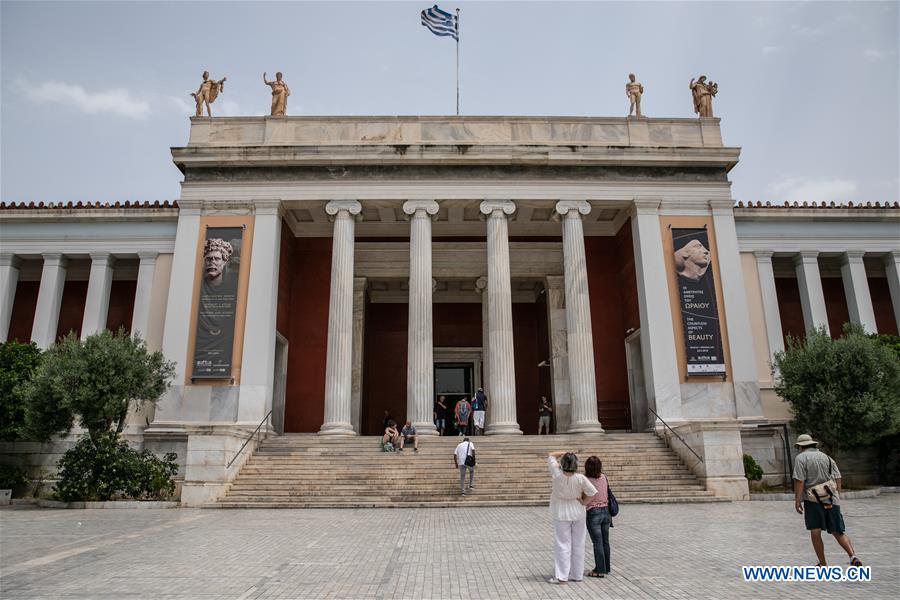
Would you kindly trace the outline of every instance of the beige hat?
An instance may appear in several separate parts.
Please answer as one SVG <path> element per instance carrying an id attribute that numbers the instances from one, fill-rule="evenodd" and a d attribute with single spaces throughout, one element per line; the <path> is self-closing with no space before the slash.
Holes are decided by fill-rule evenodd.
<path id="1" fill-rule="evenodd" d="M 795 444 L 796 447 L 804 447 L 813 445 L 817 445 L 818 443 L 817 441 L 813 440 L 811 436 L 807 434 L 803 434 L 797 437 Z"/>

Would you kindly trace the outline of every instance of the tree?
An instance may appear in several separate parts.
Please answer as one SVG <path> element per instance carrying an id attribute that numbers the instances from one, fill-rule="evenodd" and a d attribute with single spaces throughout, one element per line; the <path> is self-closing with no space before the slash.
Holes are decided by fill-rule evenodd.
<path id="1" fill-rule="evenodd" d="M 25 400 L 23 396 L 24 385 L 30 381 L 42 358 L 41 350 L 33 343 L 24 344 L 17 341 L 11 341 L 4 343 L 0 343 L 0 440 L 11 441 L 22 439 L 24 435 L 26 422 L 25 417 L 26 413 Z"/>
<path id="2" fill-rule="evenodd" d="M 26 387 L 27 408 L 26 419 L 29 432 L 39 440 L 48 440 L 53 434 L 66 433 L 71 429 L 76 415 L 93 440 L 97 440 L 101 434 L 113 430 L 118 434 L 122 431 L 131 405 L 155 404 L 167 388 L 174 372 L 174 363 L 165 360 L 161 352 L 148 352 L 144 342 L 121 329 L 118 333 L 106 331 L 90 336 L 82 341 L 72 332 L 53 347 L 47 350 L 43 361 Z"/>
<path id="3" fill-rule="evenodd" d="M 871 445 L 888 436 L 900 433 L 900 361 L 892 349 L 866 335 L 859 325 L 845 324 L 843 337 L 834 340 L 821 328 L 810 332 L 804 340 L 788 337 L 786 350 L 775 354 L 774 366 L 780 377 L 774 390 L 790 404 L 793 415 L 792 425 L 797 431 L 808 432 L 830 449 L 841 449 Z"/>

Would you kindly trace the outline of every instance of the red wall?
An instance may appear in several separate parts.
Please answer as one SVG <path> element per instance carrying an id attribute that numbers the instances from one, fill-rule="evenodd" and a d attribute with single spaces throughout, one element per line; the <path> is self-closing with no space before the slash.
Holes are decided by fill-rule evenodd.
<path id="1" fill-rule="evenodd" d="M 129 334 L 132 321 L 137 281 L 135 280 L 114 280 L 111 285 L 110 298 L 107 316 L 106 328 L 116 333 L 120 328 L 124 328 Z"/>
<path id="2" fill-rule="evenodd" d="M 26 343 L 30 343 L 40 283 L 39 281 L 19 281 L 16 290 L 11 317 L 8 339 Z"/>
<path id="3" fill-rule="evenodd" d="M 868 278 L 869 288 L 874 310 L 877 328 L 879 333 L 898 335 L 898 325 L 896 321 L 891 300 L 889 287 L 886 278 L 881 277 L 877 278 Z"/>
<path id="4" fill-rule="evenodd" d="M 326 352 L 332 240 L 328 238 L 295 238 L 293 242 L 293 280 L 290 286 L 290 304 L 288 330 L 289 342 L 284 425 L 286 432 L 317 432 L 323 421 Z M 284 325 L 284 315 L 280 325 Z"/>
<path id="5" fill-rule="evenodd" d="M 782 333 L 785 338 L 789 335 L 801 339 L 805 338 L 805 326 L 803 318 L 798 281 L 793 277 L 775 277 L 776 292 L 778 300 L 779 312 L 782 328 Z"/>
<path id="6" fill-rule="evenodd" d="M 57 329 L 57 340 L 65 336 L 71 331 L 73 331 L 80 336 L 84 307 L 86 300 L 88 281 L 75 281 L 67 280 L 65 282 Z"/>
<path id="7" fill-rule="evenodd" d="M 367 303 L 365 319 L 365 341 L 361 422 L 361 434 L 374 435 L 382 432 L 383 411 L 388 410 L 395 421 L 402 422 L 406 416 L 407 346 L 408 304 L 395 303 Z M 434 323 L 446 323 L 446 319 L 434 318 Z"/>
<path id="8" fill-rule="evenodd" d="M 482 347 L 482 305 L 478 303 L 435 303 L 433 307 L 433 347 Z M 404 310 L 408 310 L 408 305 L 404 304 Z"/>
<path id="9" fill-rule="evenodd" d="M 620 282 L 620 290 L 622 305 L 624 331 L 635 330 L 640 327 L 640 313 L 636 279 L 637 275 L 634 254 L 633 238 L 630 220 L 620 228 L 615 237 L 616 247 L 616 259 L 619 264 Z"/>
<path id="10" fill-rule="evenodd" d="M 844 292 L 843 281 L 840 277 L 826 277 L 822 279 L 822 285 L 830 334 L 832 338 L 839 338 L 843 333 L 843 327 L 845 323 L 850 322 L 849 313 Z"/>
<path id="11" fill-rule="evenodd" d="M 594 351 L 595 372 L 599 418 L 604 429 L 629 429 L 630 425 L 628 387 L 624 340 L 626 331 L 625 314 L 632 309 L 626 305 L 622 290 L 626 282 L 623 277 L 622 263 L 624 244 L 615 237 L 602 237 L 590 236 L 585 239 Z"/>
<path id="12" fill-rule="evenodd" d="M 513 315 L 514 353 L 517 419 L 523 433 L 531 435 L 537 434 L 538 410 L 541 395 L 552 397 L 548 379 L 541 386 L 541 372 L 550 370 L 536 365 L 549 356 L 549 349 L 539 347 L 540 336 L 538 329 L 541 322 L 546 325 L 546 304 L 530 303 L 516 303 L 512 305 Z M 540 314 L 542 310 L 544 314 L 543 320 Z"/>

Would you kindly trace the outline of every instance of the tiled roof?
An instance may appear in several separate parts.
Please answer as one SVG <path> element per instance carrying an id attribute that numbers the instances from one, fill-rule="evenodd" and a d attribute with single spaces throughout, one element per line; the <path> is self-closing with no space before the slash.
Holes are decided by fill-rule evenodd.
<path id="1" fill-rule="evenodd" d="M 159 209 L 178 208 L 177 201 L 160 201 L 130 201 L 109 203 L 93 202 L 47 202 L 0 202 L 0 210 L 42 210 L 79 209 L 89 210 L 106 209 L 110 210 L 129 209 Z"/>
<path id="2" fill-rule="evenodd" d="M 736 204 L 736 208 L 763 208 L 767 209 L 771 208 L 780 209 L 804 208 L 827 209 L 881 209 L 900 208 L 900 202 L 877 202 L 856 203 L 850 202 L 843 204 L 833 202 L 792 202 L 776 203 L 756 201 L 756 202 L 750 201 L 746 203 L 740 201 Z"/>

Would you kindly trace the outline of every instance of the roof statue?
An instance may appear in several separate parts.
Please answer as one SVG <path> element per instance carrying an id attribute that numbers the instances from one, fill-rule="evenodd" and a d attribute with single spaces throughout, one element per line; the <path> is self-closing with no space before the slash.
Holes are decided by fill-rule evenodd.
<path id="1" fill-rule="evenodd" d="M 707 76 L 701 75 L 696 81 L 692 78 L 689 86 L 692 92 L 694 111 L 700 118 L 713 117 L 712 104 L 712 98 L 717 94 L 718 86 L 715 82 L 711 81 L 707 82 Z"/>
<path id="2" fill-rule="evenodd" d="M 266 73 L 263 74 L 263 80 L 265 84 L 271 87 L 272 93 L 271 116 L 286 116 L 286 110 L 287 98 L 290 94 L 289 88 L 282 78 L 282 74 L 280 71 L 276 73 L 276 78 L 273 82 L 266 79 Z"/>
<path id="3" fill-rule="evenodd" d="M 637 82 L 635 74 L 631 73 L 629 75 L 629 80 L 625 86 L 626 95 L 629 99 L 630 103 L 629 113 L 628 116 L 632 116 L 632 112 L 637 118 L 642 116 L 640 104 L 644 89 L 641 83 Z"/>
<path id="4" fill-rule="evenodd" d="M 196 103 L 196 111 L 195 116 L 199 117 L 202 116 L 202 110 L 204 105 L 206 106 L 207 114 L 211 118 L 211 108 L 210 106 L 224 89 L 224 82 L 228 78 L 224 77 L 220 80 L 213 80 L 209 78 L 209 71 L 204 71 L 202 76 L 203 81 L 197 91 L 190 94 L 194 99 Z"/>

